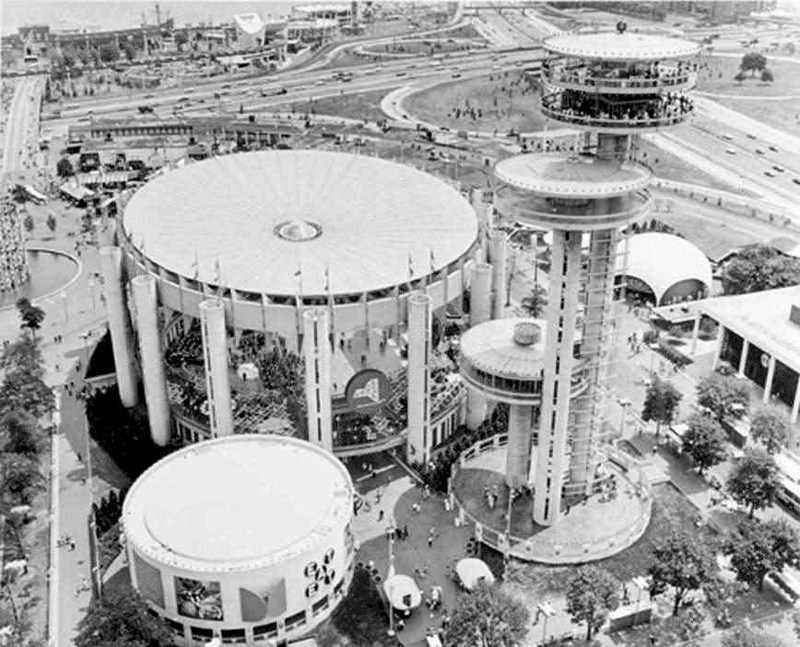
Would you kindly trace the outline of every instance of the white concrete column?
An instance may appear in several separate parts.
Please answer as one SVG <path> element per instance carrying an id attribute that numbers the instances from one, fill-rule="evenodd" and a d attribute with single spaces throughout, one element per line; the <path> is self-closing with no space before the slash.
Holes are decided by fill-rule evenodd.
<path id="1" fill-rule="evenodd" d="M 114 246 L 107 246 L 100 249 L 100 256 L 106 302 L 118 390 L 123 406 L 130 408 L 138 404 L 138 387 L 132 349 L 132 338 L 123 288 L 122 277 L 122 257 L 121 248 Z"/>
<path id="2" fill-rule="evenodd" d="M 532 436 L 531 423 L 532 410 L 530 405 L 512 404 L 509 409 L 508 434 L 508 443 L 506 449 L 506 468 L 505 481 L 508 486 L 513 488 L 528 484 Z"/>
<path id="3" fill-rule="evenodd" d="M 798 414 L 800 411 L 800 377 L 799 377 L 796 389 L 792 407 L 790 420 L 792 424 L 796 424 L 798 420 Z"/>
<path id="4" fill-rule="evenodd" d="M 533 507 L 534 521 L 541 525 L 550 526 L 559 520 L 565 467 L 568 461 L 567 450 L 567 440 L 569 433 L 569 419 L 571 378 L 574 362 L 573 353 L 581 272 L 581 232 L 569 232 L 556 229 L 553 233 L 553 241 L 549 281 L 542 399 L 535 470 L 535 487 Z"/>
<path id="5" fill-rule="evenodd" d="M 409 460 L 413 463 L 428 463 L 432 441 L 430 425 L 430 381 L 429 362 L 431 350 L 431 329 L 432 325 L 431 298 L 423 292 L 415 292 L 408 297 L 408 402 L 407 407 L 408 426 L 407 443 Z"/>
<path id="6" fill-rule="evenodd" d="M 701 311 L 700 313 L 699 309 L 694 319 L 693 326 L 691 342 L 690 347 L 690 354 L 693 355 L 696 353 L 697 348 L 697 344 L 702 316 Z"/>
<path id="7" fill-rule="evenodd" d="M 466 408 L 466 412 L 465 423 L 470 430 L 474 431 L 488 418 L 488 408 L 486 396 L 478 390 L 470 386 L 467 387 Z"/>
<path id="8" fill-rule="evenodd" d="M 738 369 L 738 376 L 743 377 L 745 372 L 748 353 L 750 344 L 748 339 L 743 338 L 743 341 L 741 354 Z"/>
<path id="9" fill-rule="evenodd" d="M 136 317 L 146 403 L 152 440 L 160 446 L 167 446 L 171 435 L 170 410 L 168 401 L 158 316 L 157 284 L 154 276 L 147 274 L 132 278 L 131 285 L 136 311 Z"/>
<path id="10" fill-rule="evenodd" d="M 495 231 L 490 234 L 489 245 L 489 257 L 493 268 L 492 285 L 493 298 L 492 319 L 498 319 L 502 317 L 506 296 L 506 270 L 507 242 L 505 232 L 499 231 Z"/>
<path id="11" fill-rule="evenodd" d="M 223 302 L 217 299 L 207 299 L 199 304 L 208 403 L 211 433 L 212 437 L 217 437 L 231 435 L 234 430 L 231 397 L 228 356 L 227 335 L 225 319 L 225 310 Z"/>
<path id="12" fill-rule="evenodd" d="M 723 345 L 727 329 L 720 323 L 713 357 L 711 371 L 716 370 L 719 364 Z"/>
<path id="13" fill-rule="evenodd" d="M 776 365 L 776 359 L 775 355 L 770 355 L 769 361 L 763 396 L 762 397 L 763 404 L 768 404 L 770 401 Z"/>
<path id="14" fill-rule="evenodd" d="M 331 402 L 331 347 L 328 336 L 329 318 L 327 309 L 316 308 L 304 311 L 304 330 L 303 351 L 305 362 L 305 385 L 308 425 L 308 438 L 311 443 L 332 451 L 333 445 Z"/>
<path id="15" fill-rule="evenodd" d="M 470 321 L 471 327 L 492 319 L 491 301 L 493 270 L 493 265 L 486 263 L 475 263 L 473 267 L 470 296 Z"/>

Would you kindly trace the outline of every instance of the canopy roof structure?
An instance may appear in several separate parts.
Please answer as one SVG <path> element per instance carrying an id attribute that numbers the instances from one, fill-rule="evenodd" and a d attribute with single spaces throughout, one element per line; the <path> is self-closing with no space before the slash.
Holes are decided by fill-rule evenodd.
<path id="1" fill-rule="evenodd" d="M 460 348 L 462 359 L 484 373 L 496 376 L 520 380 L 540 380 L 543 367 L 545 332 L 545 321 L 523 318 L 505 318 L 485 322 L 466 331 L 461 339 Z"/>
<path id="2" fill-rule="evenodd" d="M 386 580 L 383 585 L 386 596 L 393 608 L 403 611 L 414 609 L 420 605 L 422 598 L 421 592 L 416 583 L 411 577 L 403 574 L 396 574 Z"/>
<path id="3" fill-rule="evenodd" d="M 690 57 L 700 52 L 701 44 L 692 41 L 656 34 L 625 31 L 621 33 L 617 32 L 603 31 L 594 33 L 576 33 L 562 34 L 545 38 L 543 42 L 545 49 L 557 54 L 584 59 L 619 61 L 627 60 L 651 61 Z"/>
<path id="4" fill-rule="evenodd" d="M 456 565 L 455 570 L 462 584 L 467 590 L 471 590 L 482 580 L 489 584 L 496 582 L 494 576 L 486 563 L 479 559 L 475 558 L 466 558 L 459 561 Z"/>
<path id="5" fill-rule="evenodd" d="M 264 29 L 265 25 L 260 16 L 256 13 L 244 13 L 234 15 L 234 20 L 237 28 L 243 32 L 250 35 L 259 35 Z"/>
<path id="6" fill-rule="evenodd" d="M 234 435 L 191 445 L 166 457 L 148 469 L 133 485 L 124 503 L 123 522 L 126 537 L 140 552 L 161 563 L 188 570 L 211 572 L 268 566 L 325 540 L 326 529 L 336 520 L 352 514 L 353 485 L 348 472 L 340 462 L 325 450 L 297 439 L 271 435 Z"/>
<path id="7" fill-rule="evenodd" d="M 700 249 L 688 240 L 675 235 L 657 232 L 636 234 L 629 239 L 626 275 L 637 278 L 647 284 L 654 293 L 656 304 L 660 304 L 663 296 L 671 287 L 682 281 L 694 279 L 700 281 L 709 289 L 712 284 L 712 270 L 710 262 Z M 616 273 L 623 273 L 623 258 L 620 254 L 617 258 Z"/>
<path id="8" fill-rule="evenodd" d="M 150 262 L 182 277 L 242 291 L 288 296 L 321 296 L 386 290 L 433 273 L 468 255 L 477 237 L 477 219 L 469 202 L 455 189 L 431 175 L 403 165 L 369 157 L 334 152 L 289 150 L 247 153 L 213 158 L 164 174 L 138 190 L 126 207 L 122 225 L 130 242 Z"/>

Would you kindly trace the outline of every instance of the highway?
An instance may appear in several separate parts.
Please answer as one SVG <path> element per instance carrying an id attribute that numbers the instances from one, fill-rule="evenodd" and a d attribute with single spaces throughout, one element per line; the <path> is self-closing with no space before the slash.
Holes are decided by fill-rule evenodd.
<path id="1" fill-rule="evenodd" d="M 38 108 L 44 81 L 37 76 L 21 78 L 16 84 L 15 91 L 9 110 L 3 155 L 3 174 L 22 172 L 32 167 L 33 158 L 38 151 L 39 117 Z"/>

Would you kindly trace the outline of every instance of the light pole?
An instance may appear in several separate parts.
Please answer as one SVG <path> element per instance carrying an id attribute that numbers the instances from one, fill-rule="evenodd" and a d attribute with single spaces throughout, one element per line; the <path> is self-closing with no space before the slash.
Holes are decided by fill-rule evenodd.
<path id="1" fill-rule="evenodd" d="M 391 580 L 395 573 L 393 547 L 395 530 L 394 526 L 387 527 L 388 555 L 389 558 L 387 572 L 387 582 Z M 387 591 L 388 595 L 389 613 L 389 629 L 387 633 L 390 637 L 396 636 L 395 635 L 393 615 L 394 617 L 394 610 L 392 598 L 393 592 L 393 586 L 389 584 Z"/>
<path id="2" fill-rule="evenodd" d="M 508 569 L 510 558 L 510 547 L 511 525 L 511 519 L 514 490 L 510 485 L 508 486 L 508 499 L 506 521 L 504 556 L 504 568 L 503 579 L 507 580 Z"/>
<path id="3" fill-rule="evenodd" d="M 631 401 L 625 398 L 621 398 L 623 399 L 618 399 L 621 409 L 621 413 L 620 426 L 619 431 L 620 437 L 624 437 L 625 425 L 627 416 L 628 408 L 632 405 Z"/>
<path id="4" fill-rule="evenodd" d="M 87 483 L 89 495 L 89 527 L 91 535 L 90 538 L 92 554 L 91 565 L 91 575 L 97 596 L 102 598 L 102 579 L 100 571 L 99 560 L 98 539 L 95 514 L 94 515 L 93 486 L 93 476 L 91 450 L 90 437 L 88 424 L 88 420 L 84 411 L 84 427 L 85 449 L 87 472 Z"/>
<path id="5" fill-rule="evenodd" d="M 542 637 L 542 642 L 546 642 L 547 630 L 547 622 L 549 618 L 553 616 L 555 612 L 550 602 L 546 601 L 537 606 L 538 613 L 544 616 L 543 628 Z"/>

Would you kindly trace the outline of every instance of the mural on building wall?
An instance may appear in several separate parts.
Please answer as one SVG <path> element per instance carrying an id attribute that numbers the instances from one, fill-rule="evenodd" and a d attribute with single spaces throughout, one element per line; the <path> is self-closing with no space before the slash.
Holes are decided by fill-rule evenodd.
<path id="1" fill-rule="evenodd" d="M 175 577 L 175 585 L 178 613 L 183 616 L 205 620 L 223 620 L 223 612 L 220 582 L 216 581 L 201 581 L 189 578 Z"/>

